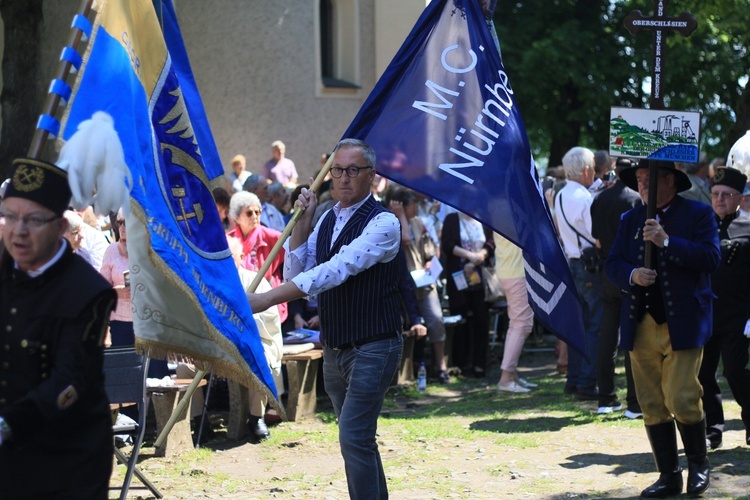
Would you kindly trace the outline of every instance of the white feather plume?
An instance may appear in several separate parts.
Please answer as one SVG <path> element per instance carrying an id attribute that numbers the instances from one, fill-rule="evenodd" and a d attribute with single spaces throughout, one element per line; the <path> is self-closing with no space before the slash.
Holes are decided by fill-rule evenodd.
<path id="1" fill-rule="evenodd" d="M 744 136 L 737 140 L 730 150 L 726 165 L 738 169 L 750 178 L 750 130 L 748 130 Z"/>
<path id="2" fill-rule="evenodd" d="M 126 164 L 122 146 L 114 126 L 114 120 L 109 114 L 99 111 L 94 113 L 90 119 L 79 123 L 76 133 L 63 145 L 58 158 L 57 166 L 67 171 L 72 194 L 71 204 L 80 211 L 89 205 L 94 205 L 95 213 L 102 214 L 118 211 L 121 207 L 125 213 L 129 213 L 129 194 L 132 187 L 132 176 Z"/>

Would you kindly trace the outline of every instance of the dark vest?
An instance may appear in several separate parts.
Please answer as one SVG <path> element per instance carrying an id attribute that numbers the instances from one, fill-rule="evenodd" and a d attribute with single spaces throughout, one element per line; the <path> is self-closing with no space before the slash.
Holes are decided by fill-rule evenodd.
<path id="1" fill-rule="evenodd" d="M 321 325 L 321 343 L 328 347 L 336 347 L 369 338 L 399 331 L 401 327 L 401 304 L 398 285 L 399 280 L 396 259 L 383 263 L 379 263 L 354 276 L 350 276 L 340 285 L 318 295 L 318 302 Z M 335 243 L 331 246 L 335 217 L 333 210 L 329 212 L 321 224 L 316 247 L 318 264 L 329 261 L 340 249 L 360 236 L 371 219 L 385 210 L 371 195 L 367 200 L 352 216 L 339 235 Z"/>

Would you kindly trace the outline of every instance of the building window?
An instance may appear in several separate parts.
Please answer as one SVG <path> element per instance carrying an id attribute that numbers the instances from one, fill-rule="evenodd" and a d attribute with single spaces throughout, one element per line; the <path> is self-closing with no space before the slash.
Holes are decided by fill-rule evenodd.
<path id="1" fill-rule="evenodd" d="M 324 81 L 328 79 L 333 79 L 335 74 L 334 69 L 334 11 L 333 0 L 320 0 L 320 48 L 321 58 L 320 62 L 321 68 L 321 75 Z"/>
<path id="2" fill-rule="evenodd" d="M 319 74 L 319 95 L 351 94 L 360 88 L 359 82 L 359 29 L 358 0 L 317 0 L 318 14 L 317 18 L 318 56 L 317 66 Z"/>

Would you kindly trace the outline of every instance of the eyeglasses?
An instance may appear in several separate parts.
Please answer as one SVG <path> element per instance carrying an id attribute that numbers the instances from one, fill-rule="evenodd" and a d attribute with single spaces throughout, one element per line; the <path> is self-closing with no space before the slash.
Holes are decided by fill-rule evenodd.
<path id="1" fill-rule="evenodd" d="M 35 216 L 21 217 L 15 214 L 4 213 L 0 213 L 0 217 L 4 218 L 6 225 L 14 225 L 20 221 L 28 228 L 33 230 L 41 228 L 51 222 L 60 218 L 61 217 L 56 215 L 52 217 L 46 218 Z"/>
<path id="2" fill-rule="evenodd" d="M 345 168 L 339 167 L 332 167 L 330 170 L 331 176 L 335 178 L 341 178 L 345 171 L 348 178 L 356 178 L 361 170 L 369 169 L 374 168 L 370 166 L 362 167 L 350 166 Z"/>
<path id="3" fill-rule="evenodd" d="M 121 227 L 125 226 L 125 220 L 117 220 L 115 223 L 115 224 L 117 227 Z"/>
<path id="4" fill-rule="evenodd" d="M 252 215 L 258 215 L 262 212 L 260 211 L 262 210 L 258 209 L 253 210 L 249 209 L 245 211 L 245 215 L 248 217 L 250 217 Z"/>
<path id="5" fill-rule="evenodd" d="M 69 230 L 69 235 L 72 237 L 77 237 L 80 233 L 80 229 Z"/>
<path id="6" fill-rule="evenodd" d="M 736 197 L 739 197 L 744 196 L 740 193 L 718 192 L 711 192 L 711 197 L 714 199 L 730 199 L 730 200 Z"/>

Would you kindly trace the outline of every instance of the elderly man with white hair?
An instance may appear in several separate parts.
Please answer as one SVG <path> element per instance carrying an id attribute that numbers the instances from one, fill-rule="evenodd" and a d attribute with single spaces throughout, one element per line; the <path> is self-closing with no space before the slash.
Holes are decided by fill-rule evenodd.
<path id="1" fill-rule="evenodd" d="M 567 380 L 564 391 L 582 400 L 598 400 L 597 379 L 597 358 L 602 310 L 601 295 L 601 280 L 600 271 L 585 265 L 582 259 L 591 247 L 595 247 L 595 240 L 591 234 L 592 222 L 590 208 L 594 199 L 588 188 L 594 181 L 595 175 L 593 151 L 582 147 L 574 147 L 563 156 L 563 164 L 567 182 L 557 195 L 555 201 L 555 217 L 561 240 L 582 306 L 587 348 L 588 362 L 581 354 L 571 350 L 569 354 Z"/>

